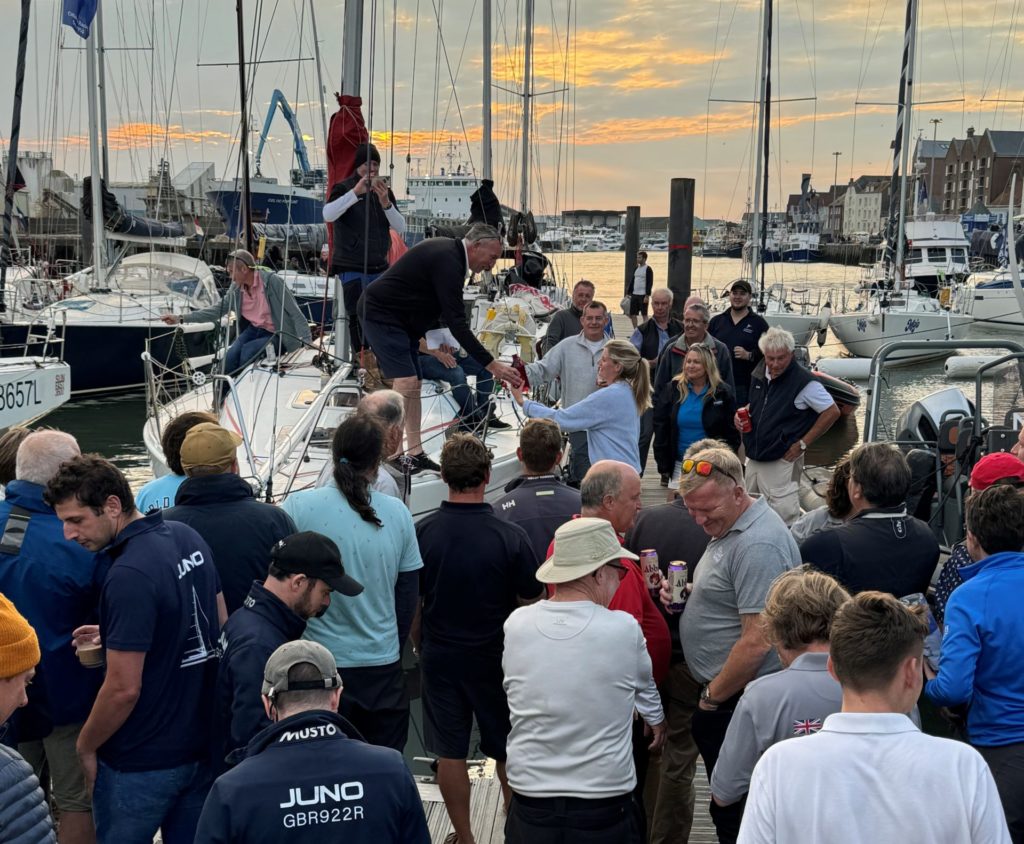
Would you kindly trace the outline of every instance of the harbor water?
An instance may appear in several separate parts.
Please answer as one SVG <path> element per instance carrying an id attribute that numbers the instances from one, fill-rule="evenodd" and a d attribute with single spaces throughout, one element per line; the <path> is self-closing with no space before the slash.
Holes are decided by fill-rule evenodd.
<path id="1" fill-rule="evenodd" d="M 145 418 L 145 396 L 140 392 L 105 398 L 91 398 L 68 403 L 38 423 L 75 434 L 85 452 L 95 451 L 107 457 L 124 470 L 134 490 L 153 477 L 141 436 Z M 844 301 L 854 303 L 860 268 L 824 263 L 807 264 L 773 264 L 765 267 L 766 285 L 783 284 L 788 295 L 808 295 L 813 303 L 830 301 L 836 311 Z M 948 386 L 957 386 L 973 401 L 975 383 L 971 380 L 946 380 L 941 360 L 888 369 L 883 394 L 882 431 L 891 436 L 897 412 L 922 396 Z M 569 286 L 583 277 L 595 282 L 597 297 L 617 313 L 624 286 L 624 253 L 618 252 L 552 254 L 550 258 L 559 279 Z M 865 382 L 857 382 L 862 391 L 861 405 L 855 414 L 841 421 L 808 452 L 808 465 L 830 465 L 861 439 L 867 402 Z M 742 271 L 739 259 L 694 257 L 691 286 L 695 294 L 718 297 Z M 666 286 L 668 252 L 650 252 L 648 262 L 654 272 L 655 288 Z M 810 348 L 811 359 L 840 356 L 842 349 L 830 332 L 823 345 Z M 986 384 L 982 406 L 984 414 L 991 418 L 992 386 Z M 992 339 L 1001 335 L 979 332 L 974 336 Z M 1024 342 L 1024 332 L 1004 335 Z"/>

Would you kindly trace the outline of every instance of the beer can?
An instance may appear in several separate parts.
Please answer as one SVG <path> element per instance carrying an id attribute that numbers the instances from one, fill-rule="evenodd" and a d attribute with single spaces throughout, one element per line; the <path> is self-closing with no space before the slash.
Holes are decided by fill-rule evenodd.
<path id="1" fill-rule="evenodd" d="M 752 425 L 749 408 L 747 407 L 741 407 L 736 412 L 741 424 L 741 431 L 744 433 L 751 432 L 752 428 Z"/>
<path id="2" fill-rule="evenodd" d="M 688 567 L 686 561 L 672 561 L 668 567 L 668 576 L 671 598 L 667 608 L 672 612 L 680 612 L 684 609 L 688 595 L 687 590 Z"/>
<path id="3" fill-rule="evenodd" d="M 659 565 L 657 552 L 653 549 L 646 549 L 640 551 L 640 567 L 649 591 L 656 597 L 660 591 L 662 575 Z"/>

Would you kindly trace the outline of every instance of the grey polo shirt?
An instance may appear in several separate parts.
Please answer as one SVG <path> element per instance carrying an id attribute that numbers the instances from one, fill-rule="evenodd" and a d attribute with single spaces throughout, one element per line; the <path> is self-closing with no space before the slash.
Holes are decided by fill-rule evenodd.
<path id="1" fill-rule="evenodd" d="M 819 731 L 826 716 L 841 711 L 842 695 L 840 684 L 827 672 L 828 653 L 824 652 L 802 653 L 786 670 L 756 679 L 747 686 L 735 709 L 711 778 L 711 792 L 723 802 L 732 803 L 738 801 L 747 793 L 754 766 L 768 747 L 789 737 L 809 735 Z"/>
<path id="2" fill-rule="evenodd" d="M 755 496 L 754 502 L 736 521 L 725 535 L 710 541 L 695 570 L 692 592 L 680 620 L 680 636 L 685 659 L 694 677 L 703 683 L 709 682 L 720 672 L 731 650 L 739 639 L 742 631 L 741 615 L 761 613 L 768 589 L 778 575 L 801 564 L 799 549 L 782 519 L 769 507 L 763 498 Z M 780 664 L 773 650 L 765 659 L 759 671 L 758 676 L 780 670 Z"/>

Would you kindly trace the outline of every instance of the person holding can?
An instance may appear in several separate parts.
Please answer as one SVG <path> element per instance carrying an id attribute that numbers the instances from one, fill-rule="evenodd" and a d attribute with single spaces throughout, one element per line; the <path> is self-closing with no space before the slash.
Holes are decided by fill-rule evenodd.
<path id="1" fill-rule="evenodd" d="M 702 342 L 688 347 L 681 371 L 656 395 L 654 412 L 655 452 L 659 473 L 671 475 L 668 485 L 668 502 L 674 500 L 679 486 L 681 461 L 688 448 L 698 440 L 709 437 L 722 440 L 735 450 L 739 447 L 740 437 L 733 423 L 736 406 L 732 389 L 721 377 L 714 355 L 710 347 Z"/>
<path id="2" fill-rule="evenodd" d="M 792 333 L 778 327 L 771 327 L 757 342 L 765 358 L 754 370 L 751 377 L 749 405 L 737 412 L 734 422 L 736 429 L 742 433 L 746 455 L 745 478 L 750 493 L 760 493 L 789 526 L 800 516 L 799 483 L 803 467 L 803 455 L 807 448 L 830 428 L 841 415 L 831 395 L 797 361 L 794 354 L 795 342 Z M 749 422 L 743 414 L 743 409 L 749 413 Z"/>

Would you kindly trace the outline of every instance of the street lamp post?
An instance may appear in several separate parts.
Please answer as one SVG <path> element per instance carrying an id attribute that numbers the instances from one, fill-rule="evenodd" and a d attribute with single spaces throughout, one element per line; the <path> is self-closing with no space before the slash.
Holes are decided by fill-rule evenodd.
<path id="1" fill-rule="evenodd" d="M 838 162 L 839 158 L 842 154 L 839 150 L 831 153 L 835 160 L 833 186 L 833 196 L 832 198 L 833 202 L 837 199 L 838 185 L 837 181 L 838 167 Z"/>

